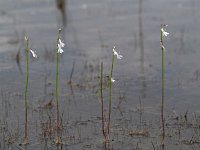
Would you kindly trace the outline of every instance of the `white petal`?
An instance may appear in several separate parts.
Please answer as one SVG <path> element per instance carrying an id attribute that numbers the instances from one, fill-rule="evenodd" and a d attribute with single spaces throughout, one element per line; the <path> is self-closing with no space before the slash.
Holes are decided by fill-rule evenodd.
<path id="1" fill-rule="evenodd" d="M 161 29 L 163 36 L 168 36 L 169 34 L 170 33 L 166 32 L 162 27 Z"/>
<path id="2" fill-rule="evenodd" d="M 64 52 L 63 49 L 58 49 L 58 53 L 62 54 Z"/>
<path id="3" fill-rule="evenodd" d="M 114 55 L 118 55 L 118 54 L 115 49 L 115 45 L 113 48 L 113 51 Z"/>
<path id="4" fill-rule="evenodd" d="M 62 54 L 64 52 L 61 45 L 59 43 L 58 46 L 58 51 L 57 52 Z"/>
<path id="5" fill-rule="evenodd" d="M 111 77 L 111 82 L 115 83 L 113 82 L 115 82 L 114 78 Z"/>
<path id="6" fill-rule="evenodd" d="M 34 51 L 30 49 L 30 51 L 33 57 L 36 58 L 37 58 L 37 56 L 36 51 Z"/>
<path id="7" fill-rule="evenodd" d="M 121 59 L 123 56 L 119 54 L 117 55 L 117 59 Z"/>
<path id="8" fill-rule="evenodd" d="M 64 47 L 65 46 L 64 42 L 61 41 L 61 39 L 59 39 L 59 45 L 60 43 L 61 47 Z"/>
<path id="9" fill-rule="evenodd" d="M 117 59 L 121 59 L 123 56 L 117 53 L 115 49 L 115 45 L 113 48 L 113 54 L 117 56 Z"/>

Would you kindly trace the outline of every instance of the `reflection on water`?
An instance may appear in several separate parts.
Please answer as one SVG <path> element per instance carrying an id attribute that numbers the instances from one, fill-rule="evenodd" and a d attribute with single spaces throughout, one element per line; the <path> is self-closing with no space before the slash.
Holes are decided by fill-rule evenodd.
<path id="1" fill-rule="evenodd" d="M 140 99 L 140 106 L 144 106 L 140 124 L 145 124 L 149 130 L 158 128 L 152 120 L 156 120 L 159 112 L 160 92 L 160 85 L 161 55 L 159 39 L 160 33 L 160 24 L 165 23 L 169 25 L 170 36 L 166 38 L 165 44 L 166 48 L 166 68 L 165 72 L 166 78 L 166 114 L 170 114 L 174 108 L 178 115 L 186 111 L 199 113 L 199 78 L 200 62 L 199 64 L 200 53 L 199 49 L 200 45 L 200 30 L 199 28 L 200 20 L 197 15 L 200 13 L 200 1 L 194 0 L 190 1 L 186 0 L 156 0 L 152 1 L 146 0 L 83 0 L 32 0 L 26 1 L 0 0 L 0 88 L 11 93 L 9 99 L 2 96 L 3 111 L 0 122 L 4 121 L 10 123 L 4 116 L 11 117 L 14 125 L 18 122 L 21 127 L 22 114 L 21 109 L 23 96 L 24 80 L 24 76 L 23 72 L 25 65 L 24 46 L 23 42 L 25 33 L 29 35 L 31 40 L 30 47 L 38 52 L 39 59 L 37 61 L 31 60 L 30 65 L 30 91 L 29 96 L 31 114 L 33 124 L 37 125 L 31 128 L 39 130 L 37 121 L 38 103 L 43 102 L 51 102 L 54 96 L 55 64 L 55 45 L 58 28 L 63 27 L 63 38 L 66 43 L 65 51 L 59 65 L 61 85 L 61 97 L 63 116 L 71 130 L 66 130 L 66 135 L 74 135 L 65 137 L 72 149 L 90 148 L 102 147 L 97 144 L 102 135 L 97 132 L 99 121 L 99 104 L 96 97 L 98 89 L 99 62 L 103 61 L 105 66 L 105 74 L 109 71 L 111 60 L 112 48 L 114 44 L 124 57 L 123 61 L 117 62 L 115 70 L 116 80 L 113 91 L 114 103 L 114 107 L 117 103 L 117 111 L 113 110 L 113 132 L 123 128 L 120 134 L 115 132 L 119 138 L 122 145 L 122 135 L 127 135 L 128 130 L 134 128 L 137 121 L 134 109 Z M 42 118 L 40 122 L 45 123 L 44 119 L 39 115 L 51 116 L 54 109 L 50 112 L 47 110 L 38 115 Z M 153 130 L 152 134 L 158 136 L 157 131 Z M 127 149 L 134 148 L 128 144 Z M 37 137 L 37 132 L 31 135 Z M 92 138 L 92 144 L 87 137 Z M 84 144 L 83 148 L 80 146 L 82 141 Z M 121 91 L 126 94 L 121 95 Z M 19 118 L 17 121 L 13 118 Z M 134 144 L 138 145 L 136 140 Z M 146 149 L 153 144 L 148 145 Z M 84 67 L 86 63 L 88 67 Z M 12 115 L 7 111 L 11 111 Z"/>
<path id="2" fill-rule="evenodd" d="M 139 10 L 138 14 L 139 14 L 138 20 L 139 24 L 139 41 L 140 45 L 139 43 L 140 53 L 140 70 L 141 76 L 140 76 L 142 84 L 141 91 L 142 98 L 146 98 L 145 90 L 146 90 L 145 74 L 144 61 L 144 44 L 143 29 L 143 19 L 142 21 L 143 17 L 142 19 L 143 9 L 143 0 L 139 0 Z"/>
<path id="3" fill-rule="evenodd" d="M 67 6 L 67 0 L 55 0 L 57 5 L 56 5 L 59 10 L 60 10 L 62 17 L 63 26 L 65 27 L 67 24 L 67 10 L 66 12 Z"/>

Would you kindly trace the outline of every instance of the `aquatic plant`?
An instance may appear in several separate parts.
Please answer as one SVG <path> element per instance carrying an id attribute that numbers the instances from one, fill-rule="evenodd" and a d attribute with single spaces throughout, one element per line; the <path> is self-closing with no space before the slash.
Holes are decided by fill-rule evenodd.
<path id="1" fill-rule="evenodd" d="M 112 83 L 115 81 L 113 77 L 113 71 L 115 59 L 115 54 L 119 60 L 120 59 L 122 58 L 122 55 L 120 55 L 116 52 L 115 47 L 114 45 L 113 50 L 112 61 L 110 73 L 109 86 L 109 103 L 108 114 L 109 112 L 108 116 L 108 120 L 107 131 L 109 136 L 110 132 L 110 125 L 111 113 L 111 109 L 112 95 Z"/>
<path id="2" fill-rule="evenodd" d="M 60 38 L 61 29 L 59 29 L 57 40 L 56 55 L 56 92 L 55 90 L 56 94 L 56 130 L 57 134 L 55 140 L 55 142 L 57 145 L 63 143 L 61 142 L 60 131 L 60 127 L 61 125 L 59 111 L 59 103 L 58 96 L 59 98 L 58 83 L 58 78 L 59 70 L 58 72 L 59 57 L 59 53 L 62 54 L 64 52 L 62 48 L 65 46 L 64 42 L 62 42 L 62 40 Z"/>
<path id="3" fill-rule="evenodd" d="M 164 27 L 167 27 L 167 25 L 163 24 L 161 24 L 160 37 L 160 42 L 162 54 L 162 81 L 161 79 L 162 83 L 162 88 L 161 103 L 161 120 L 162 134 L 161 145 L 164 146 L 165 133 L 165 129 L 164 116 L 164 82 L 165 84 L 164 79 L 164 73 L 165 67 L 164 69 L 165 65 L 164 64 L 165 60 L 164 62 L 165 58 L 164 60 L 165 56 L 164 58 L 165 48 L 163 42 L 163 38 L 164 36 L 168 36 L 169 34 L 169 33 L 165 31 Z"/>
<path id="4" fill-rule="evenodd" d="M 109 89 L 108 106 L 108 122 L 106 127 L 105 118 L 104 110 L 103 95 L 103 63 L 101 63 L 100 74 L 100 91 L 101 103 L 102 119 L 102 130 L 105 142 L 109 142 L 110 129 L 111 115 L 112 96 L 112 83 L 116 82 L 115 81 L 113 77 L 113 71 L 115 59 L 115 55 L 117 58 L 117 59 L 121 59 L 123 56 L 116 52 L 115 47 L 114 45 L 113 50 L 112 61 L 110 73 L 109 82 Z"/>
<path id="5" fill-rule="evenodd" d="M 24 97 L 25 113 L 25 132 L 24 130 L 25 134 L 24 132 L 25 136 L 24 134 L 23 145 L 29 144 L 28 143 L 28 106 L 27 95 L 29 80 L 29 51 L 35 59 L 36 57 L 37 59 L 37 55 L 36 52 L 30 49 L 29 48 L 29 40 L 27 36 L 25 37 L 26 43 L 26 81 L 24 93 Z"/>

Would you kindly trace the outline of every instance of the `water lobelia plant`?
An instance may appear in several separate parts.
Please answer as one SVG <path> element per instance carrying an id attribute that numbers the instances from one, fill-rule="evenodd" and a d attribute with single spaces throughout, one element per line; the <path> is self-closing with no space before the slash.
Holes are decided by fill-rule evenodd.
<path id="1" fill-rule="evenodd" d="M 58 96 L 59 98 L 58 83 L 58 75 L 59 73 L 58 68 L 59 58 L 59 54 L 62 54 L 64 52 L 62 48 L 65 46 L 65 45 L 60 38 L 61 29 L 59 29 L 57 40 L 56 55 L 56 92 L 55 90 L 56 94 L 56 133 L 55 144 L 58 145 L 62 143 L 61 138 L 60 132 L 61 124 L 59 112 L 59 103 Z"/>
<path id="2" fill-rule="evenodd" d="M 113 71 L 115 59 L 115 56 L 117 56 L 117 59 L 121 59 L 123 56 L 117 53 L 115 49 L 115 45 L 113 48 L 113 50 L 112 61 L 110 73 L 109 88 L 109 107 L 108 114 L 109 112 L 108 116 L 108 120 L 107 131 L 109 136 L 110 132 L 110 127 L 111 113 L 111 108 L 112 94 L 112 83 L 116 82 L 115 81 L 113 77 Z"/>
<path id="3" fill-rule="evenodd" d="M 23 142 L 22 144 L 24 145 L 28 144 L 28 104 L 27 95 L 29 80 L 29 51 L 35 59 L 36 57 L 37 59 L 37 55 L 36 52 L 30 49 L 29 48 L 29 41 L 28 36 L 25 37 L 26 45 L 26 82 L 24 92 L 24 97 L 25 113 L 25 123 L 24 130 L 25 128 L 24 135 L 25 133 L 24 137 Z"/>
<path id="4" fill-rule="evenodd" d="M 160 35 L 160 42 L 162 54 L 162 80 L 161 78 L 162 84 L 162 88 L 161 103 L 161 120 L 162 134 L 161 132 L 162 137 L 161 141 L 161 145 L 164 146 L 165 133 L 164 114 L 164 69 L 165 71 L 164 65 L 165 67 L 164 62 L 165 62 L 164 60 L 165 56 L 164 58 L 165 48 L 163 42 L 163 38 L 164 36 L 168 36 L 169 34 L 169 33 L 165 31 L 164 27 L 167 27 L 167 25 L 163 24 L 161 24 Z"/>
<path id="5" fill-rule="evenodd" d="M 102 130 L 105 142 L 109 142 L 110 129 L 111 115 L 112 96 L 112 83 L 116 82 L 115 81 L 113 77 L 113 71 L 115 59 L 115 56 L 117 56 L 117 59 L 121 59 L 123 56 L 116 52 L 115 47 L 114 45 L 113 50 L 112 61 L 110 73 L 109 82 L 109 89 L 108 106 L 108 121 L 107 125 L 105 121 L 106 117 L 105 119 L 104 109 L 103 94 L 103 63 L 101 63 L 100 70 L 100 90 L 101 106 L 101 111 L 102 113 L 101 112 L 102 118 Z"/>

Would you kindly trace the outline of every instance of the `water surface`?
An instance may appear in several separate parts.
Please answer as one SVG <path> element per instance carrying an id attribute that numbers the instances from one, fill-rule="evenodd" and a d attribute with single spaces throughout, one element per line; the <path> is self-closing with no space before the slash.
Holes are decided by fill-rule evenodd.
<path id="1" fill-rule="evenodd" d="M 55 111 L 54 107 L 47 111 L 39 107 L 54 99 L 55 71 L 55 61 L 54 54 L 58 29 L 62 27 L 62 37 L 66 44 L 59 66 L 60 92 L 60 107 L 63 114 L 64 128 L 63 140 L 67 149 L 102 149 L 100 105 L 98 97 L 99 83 L 99 65 L 103 60 L 104 66 L 104 74 L 109 76 L 113 45 L 123 56 L 123 60 L 116 60 L 113 74 L 116 81 L 113 85 L 112 139 L 114 150 L 122 147 L 126 149 L 135 148 L 137 144 L 141 149 L 148 149 L 154 144 L 159 146 L 159 131 L 161 88 L 161 71 L 160 24 L 164 23 L 168 25 L 167 30 L 170 35 L 164 39 L 166 61 L 165 70 L 165 113 L 168 137 L 166 149 L 187 149 L 191 147 L 185 142 L 194 136 L 196 142 L 193 146 L 198 149 L 199 134 L 193 130 L 195 125 L 198 125 L 199 105 L 199 75 L 200 67 L 199 36 L 200 32 L 199 27 L 200 2 L 196 0 L 189 1 L 185 0 L 156 0 L 152 1 L 144 0 L 81 0 L 68 0 L 66 4 L 66 26 L 62 21 L 62 16 L 53 0 L 32 0 L 8 1 L 0 0 L 0 87 L 2 91 L 1 105 L 2 111 L 0 117 L 1 129 L 8 125 L 7 131 L 2 130 L 2 138 L 1 148 L 5 148 L 5 137 L 9 137 L 10 133 L 18 133 L 11 147 L 18 145 L 23 134 L 23 93 L 25 82 L 25 48 L 24 37 L 26 32 L 30 39 L 30 47 L 38 52 L 39 60 L 31 59 L 30 66 L 30 84 L 28 93 L 30 108 L 30 149 L 44 149 L 44 142 L 41 138 L 42 134 L 41 124 L 48 122 L 49 113 L 52 118 Z M 193 122 L 191 128 L 185 128 L 185 124 L 180 126 L 181 138 L 177 138 L 177 129 L 173 126 L 184 120 L 179 120 L 187 111 L 189 118 L 189 123 Z M 134 137 L 128 136 L 131 130 L 148 128 L 150 133 L 148 137 Z M 21 74 L 16 61 L 16 54 L 20 51 L 20 61 L 22 72 Z M 75 64 L 71 87 L 68 83 L 73 63 Z M 180 117 L 178 121 L 174 123 L 171 119 L 174 114 Z M 141 104 L 144 109 L 141 117 L 137 109 Z M 45 146 L 54 149 L 50 139 Z M 105 103 L 107 99 L 107 94 L 105 90 Z"/>

